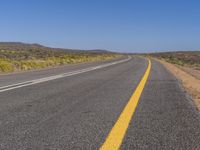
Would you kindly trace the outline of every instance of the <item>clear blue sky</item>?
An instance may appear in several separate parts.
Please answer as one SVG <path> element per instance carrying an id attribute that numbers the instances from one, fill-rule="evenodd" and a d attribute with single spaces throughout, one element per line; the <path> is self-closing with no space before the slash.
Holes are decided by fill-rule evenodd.
<path id="1" fill-rule="evenodd" d="M 15 41 L 33 43 L 39 43 L 47 46 L 71 48 L 84 49 L 107 49 L 119 51 L 134 52 L 162 51 L 171 50 L 200 50 L 200 0 L 0 0 L 0 41 Z"/>

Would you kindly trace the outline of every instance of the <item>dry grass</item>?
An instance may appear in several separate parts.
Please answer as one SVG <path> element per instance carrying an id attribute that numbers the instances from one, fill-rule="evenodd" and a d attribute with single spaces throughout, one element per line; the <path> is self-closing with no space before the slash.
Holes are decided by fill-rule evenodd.
<path id="1" fill-rule="evenodd" d="M 54 66 L 77 63 L 86 62 L 106 60 L 116 58 L 122 55 L 119 54 L 106 51 L 88 51 L 74 50 L 66 49 L 50 48 L 35 44 L 12 43 L 1 43 L 0 41 L 0 73 L 19 71 L 38 69 Z"/>
<path id="2" fill-rule="evenodd" d="M 181 52 L 170 52 L 154 53 L 148 54 L 149 56 L 163 60 L 170 63 L 175 64 L 180 66 L 191 67 L 196 70 L 200 70 L 200 51 L 183 51 Z"/>

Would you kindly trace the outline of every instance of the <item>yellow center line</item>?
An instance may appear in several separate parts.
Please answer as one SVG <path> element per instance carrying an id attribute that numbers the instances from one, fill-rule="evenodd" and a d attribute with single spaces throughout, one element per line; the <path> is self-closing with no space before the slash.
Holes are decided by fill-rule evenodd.
<path id="1" fill-rule="evenodd" d="M 100 150 L 118 150 L 120 147 L 124 137 L 126 133 L 126 131 L 128 127 L 132 117 L 135 111 L 139 100 L 146 83 L 147 80 L 150 73 L 151 67 L 151 62 L 148 58 L 148 66 L 141 80 L 133 94 L 122 112 L 117 121 L 113 127 L 105 141 L 101 147 Z"/>

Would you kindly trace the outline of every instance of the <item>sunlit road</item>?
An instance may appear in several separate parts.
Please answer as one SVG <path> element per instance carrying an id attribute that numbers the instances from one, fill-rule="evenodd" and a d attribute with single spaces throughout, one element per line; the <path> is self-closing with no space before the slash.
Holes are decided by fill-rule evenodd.
<path id="1" fill-rule="evenodd" d="M 0 150 L 25 150 L 29 149 L 38 150 L 54 150 L 77 149 L 99 149 L 105 142 L 118 120 L 124 109 L 127 105 L 143 77 L 148 67 L 149 63 L 147 59 L 136 57 L 130 58 L 126 57 L 119 60 L 83 64 L 66 66 L 52 69 L 5 75 L 0 76 Z M 115 137 L 122 136 L 121 144 L 116 140 L 121 149 L 152 150 L 200 150 L 200 116 L 190 99 L 181 87 L 178 80 L 159 63 L 151 60 L 151 69 L 140 95 L 139 100 L 131 117 L 128 128 L 120 127 L 125 130 L 124 136 L 121 129 Z"/>

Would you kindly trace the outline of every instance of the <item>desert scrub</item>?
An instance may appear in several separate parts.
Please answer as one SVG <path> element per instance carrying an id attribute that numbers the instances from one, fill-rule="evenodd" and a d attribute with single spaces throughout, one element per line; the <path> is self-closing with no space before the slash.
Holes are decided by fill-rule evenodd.
<path id="1" fill-rule="evenodd" d="M 200 51 L 182 51 L 180 52 L 169 52 L 157 53 L 153 53 L 149 54 L 150 56 L 165 60 L 171 63 L 183 66 L 187 66 L 196 67 L 200 66 Z"/>
<path id="2" fill-rule="evenodd" d="M 11 72 L 15 71 L 28 70 L 39 69 L 48 67 L 53 66 L 57 66 L 67 64 L 79 63 L 84 62 L 95 61 L 99 61 L 111 59 L 118 57 L 122 55 L 112 54 L 93 54 L 81 53 L 78 53 L 74 54 L 66 54 L 58 56 L 54 56 L 41 58 L 34 58 L 25 55 L 19 59 L 19 60 L 15 58 L 17 56 L 14 56 L 10 58 L 5 58 L 5 54 L 3 58 L 0 58 L 0 72 Z M 12 53 L 16 54 L 17 53 L 11 52 Z M 22 55 L 22 53 L 19 54 Z"/>
<path id="3" fill-rule="evenodd" d="M 42 60 L 27 60 L 23 61 L 20 61 L 20 63 L 14 63 L 17 64 L 16 67 L 18 65 L 17 69 L 21 70 L 25 70 L 38 69 L 43 68 L 48 66 L 46 62 Z"/>
<path id="4" fill-rule="evenodd" d="M 119 54 L 106 51 L 87 51 L 77 50 L 67 49 L 51 48 L 36 44 L 30 44 L 11 42 L 0 42 L 0 72 L 9 72 L 25 70 L 38 69 L 53 66 L 57 66 L 61 65 L 77 63 L 93 61 L 99 61 L 111 59 L 121 56 Z"/>
<path id="5" fill-rule="evenodd" d="M 13 72 L 14 70 L 14 68 L 13 64 L 8 61 L 2 60 L 0 60 L 0 72 Z"/>
<path id="6" fill-rule="evenodd" d="M 169 56 L 168 58 L 165 58 L 166 61 L 170 63 L 176 64 L 182 66 L 184 65 L 184 62 L 181 60 L 173 56 Z"/>

